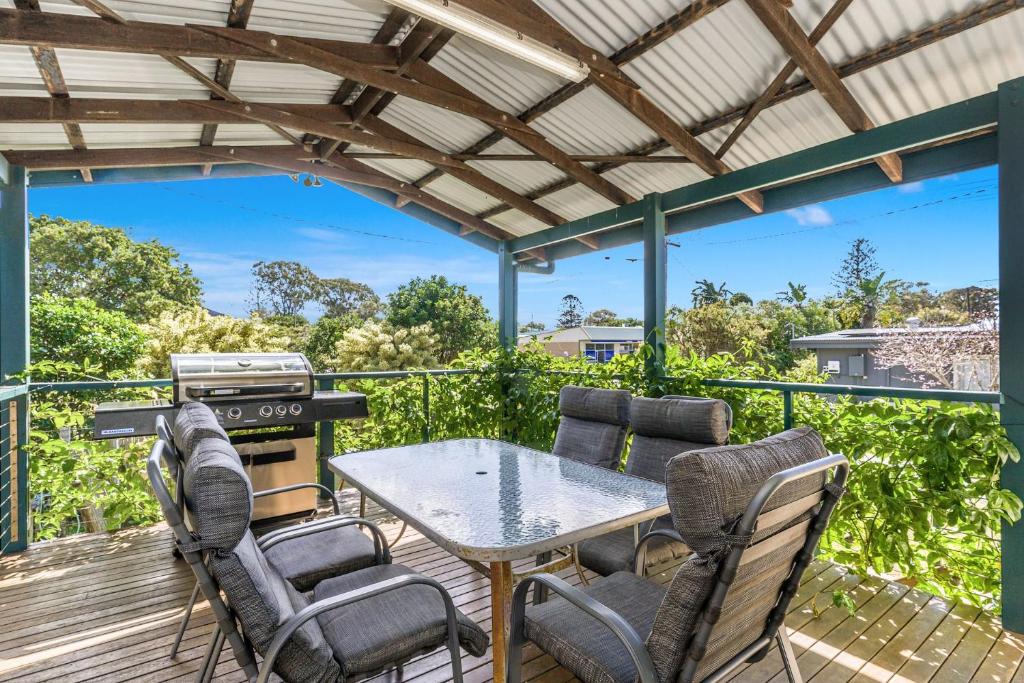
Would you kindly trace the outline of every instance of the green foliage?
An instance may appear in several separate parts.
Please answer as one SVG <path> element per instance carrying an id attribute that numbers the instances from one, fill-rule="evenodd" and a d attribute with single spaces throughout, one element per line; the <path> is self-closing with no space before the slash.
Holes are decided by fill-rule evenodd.
<path id="1" fill-rule="evenodd" d="M 337 358 L 336 347 L 345 332 L 362 324 L 363 320 L 352 314 L 338 318 L 323 316 L 311 327 L 304 346 L 303 351 L 316 371 L 325 372 L 337 370 L 335 362 Z"/>
<path id="2" fill-rule="evenodd" d="M 556 327 L 562 329 L 578 327 L 583 324 L 583 306 L 581 300 L 576 296 L 570 293 L 565 295 L 561 300 L 558 318 L 556 322 Z"/>
<path id="3" fill-rule="evenodd" d="M 701 279 L 695 283 L 695 286 L 691 292 L 692 303 L 694 308 L 727 302 L 732 293 L 726 286 L 725 281 L 719 285 L 715 285 L 712 281 L 705 279 Z"/>
<path id="4" fill-rule="evenodd" d="M 546 329 L 545 325 L 541 322 L 537 321 L 530 321 L 520 325 L 519 332 L 522 334 L 534 332 L 540 332 Z"/>
<path id="5" fill-rule="evenodd" d="M 253 279 L 251 295 L 252 312 L 267 316 L 292 316 L 299 315 L 306 304 L 316 299 L 320 291 L 320 279 L 312 270 L 296 261 L 258 261 L 250 268 Z"/>
<path id="6" fill-rule="evenodd" d="M 33 362 L 50 361 L 70 362 L 79 365 L 89 365 L 92 376 L 104 378 L 122 377 L 132 369 L 143 352 L 144 337 L 140 328 L 122 312 L 101 309 L 93 300 L 83 298 L 71 299 L 44 295 L 33 298 L 31 305 L 31 357 Z M 34 375 L 36 379 L 57 380 L 64 378 L 59 374 L 47 373 L 43 368 L 53 366 L 39 366 L 42 373 Z"/>
<path id="7" fill-rule="evenodd" d="M 170 372 L 170 353 L 229 352 L 268 352 L 289 350 L 293 345 L 292 337 L 281 327 L 266 322 L 258 316 L 245 319 L 223 315 L 215 316 L 200 307 L 189 310 L 167 311 L 152 323 L 142 326 L 146 337 L 146 353 L 138 365 L 138 370 L 146 377 L 168 377 Z"/>
<path id="8" fill-rule="evenodd" d="M 321 278 L 319 282 L 317 301 L 322 305 L 324 316 L 339 318 L 352 315 L 360 319 L 366 319 L 375 317 L 381 313 L 383 307 L 380 298 L 368 285 L 343 278 Z"/>
<path id="9" fill-rule="evenodd" d="M 618 327 L 638 327 L 643 325 L 643 321 L 636 318 L 628 317 L 620 317 L 615 312 L 608 309 L 597 309 L 588 315 L 583 322 L 584 325 Z M 542 330 L 545 328 L 541 327 L 538 329 Z"/>
<path id="10" fill-rule="evenodd" d="M 201 302 L 200 283 L 188 266 L 179 262 L 179 252 L 156 241 L 136 242 L 123 230 L 43 215 L 30 218 L 31 252 L 30 290 L 59 297 L 92 299 L 102 308 L 122 312 L 136 322 L 145 321 L 170 308 L 181 306 L 198 306 Z"/>
<path id="11" fill-rule="evenodd" d="M 476 348 L 489 348 L 496 345 L 496 334 L 488 313 L 480 297 L 469 293 L 465 286 L 451 283 L 443 276 L 434 275 L 429 278 L 416 278 L 401 286 L 388 296 L 386 321 L 395 328 L 409 328 L 422 325 L 430 325 L 437 339 L 436 356 L 442 365 L 449 363 L 461 352 Z"/>
<path id="12" fill-rule="evenodd" d="M 436 356 L 439 343 L 430 325 L 420 325 L 404 328 L 395 328 L 388 324 L 375 321 L 367 321 L 362 325 L 346 331 L 336 345 L 334 359 L 329 359 L 329 365 L 339 370 L 358 371 L 371 371 L 424 369 L 438 366 Z"/>

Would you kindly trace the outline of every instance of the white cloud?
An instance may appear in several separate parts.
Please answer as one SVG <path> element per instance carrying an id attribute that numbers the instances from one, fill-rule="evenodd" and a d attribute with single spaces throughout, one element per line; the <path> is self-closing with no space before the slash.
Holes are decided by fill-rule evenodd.
<path id="1" fill-rule="evenodd" d="M 921 192 L 925 190 L 924 182 L 918 181 L 916 182 L 906 183 L 898 186 L 898 191 L 903 194 L 913 194 Z"/>
<path id="2" fill-rule="evenodd" d="M 817 204 L 790 210 L 784 212 L 791 217 L 801 226 L 822 227 L 834 224 L 834 219 L 827 209 L 820 205 Z"/>

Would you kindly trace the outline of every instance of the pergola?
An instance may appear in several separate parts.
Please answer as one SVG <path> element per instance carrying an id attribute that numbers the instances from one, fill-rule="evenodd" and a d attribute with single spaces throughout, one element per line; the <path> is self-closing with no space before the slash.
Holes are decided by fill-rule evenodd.
<path id="1" fill-rule="evenodd" d="M 1024 365 L 1013 351 L 1024 346 L 1024 279 L 1016 272 L 1024 255 L 1024 44 L 1024 0 L 939 0 L 911 3 L 888 0 L 521 0 L 194 0 L 168 4 L 125 0 L 0 0 L 0 375 L 20 373 L 28 363 L 28 262 L 27 187 L 305 173 L 337 183 L 498 254 L 502 341 L 515 343 L 517 272 L 550 272 L 565 258 L 632 243 L 644 243 L 645 333 L 660 352 L 666 301 L 666 236 L 890 186 L 999 163 L 1002 419 L 1012 440 L 1024 450 Z M 1013 568 L 1024 561 L 1024 523 L 1003 530 L 1005 627 L 1024 632 L 1024 576 Z M 512 39 L 504 51 L 466 35 L 463 17 Z M 571 79 L 524 59 L 515 41 L 562 64 Z M 1011 464 L 1003 471 L 1003 485 L 1024 497 L 1024 465 Z M 15 386 L 9 392 L 24 431 L 27 394 Z M 26 523 L 24 496 L 12 519 Z"/>

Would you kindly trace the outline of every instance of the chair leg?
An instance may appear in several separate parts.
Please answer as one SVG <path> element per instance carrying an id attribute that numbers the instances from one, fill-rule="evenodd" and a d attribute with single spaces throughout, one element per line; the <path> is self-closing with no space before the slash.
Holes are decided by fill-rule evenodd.
<path id="1" fill-rule="evenodd" d="M 388 543 L 388 548 L 389 550 L 395 546 L 402 537 L 405 532 L 407 528 L 407 522 L 403 521 L 402 526 L 397 536 L 393 540 Z"/>
<path id="2" fill-rule="evenodd" d="M 177 632 L 175 640 L 171 647 L 170 656 L 171 660 L 175 658 L 184 634 L 186 630 L 200 590 L 200 584 L 197 580 L 187 605 Z"/>
<path id="3" fill-rule="evenodd" d="M 453 683 L 463 683 L 463 674 L 461 662 L 461 651 L 457 633 L 449 634 L 449 641 L 448 646 L 451 656 L 452 675 Z"/>
<path id="4" fill-rule="evenodd" d="M 781 653 L 786 673 L 790 683 L 803 683 L 797 660 L 791 645 L 785 625 L 781 625 L 775 636 Z"/>
<path id="5" fill-rule="evenodd" d="M 219 624 L 217 624 L 211 633 L 208 644 L 196 675 L 196 683 L 204 683 L 210 660 L 216 647 L 216 644 L 220 637 L 221 631 Z"/>
<path id="6" fill-rule="evenodd" d="M 590 583 L 586 576 L 580 561 L 578 551 L 578 546 L 572 545 L 571 551 L 575 568 L 582 585 L 585 587 L 589 587 Z"/>
<path id="7" fill-rule="evenodd" d="M 360 499 L 359 518 L 365 518 L 366 512 L 366 507 L 367 499 L 365 493 L 360 493 Z"/>
<path id="8" fill-rule="evenodd" d="M 533 601 L 534 605 L 546 602 L 548 595 L 547 587 L 542 584 L 538 583 L 533 586 Z M 536 556 L 535 566 L 541 566 L 551 560 L 552 556 L 551 551 L 547 551 Z"/>
<path id="9" fill-rule="evenodd" d="M 211 657 L 208 663 L 203 683 L 209 683 L 212 679 L 219 661 L 220 655 L 222 651 L 225 640 L 225 635 L 223 631 L 220 631 Z"/>

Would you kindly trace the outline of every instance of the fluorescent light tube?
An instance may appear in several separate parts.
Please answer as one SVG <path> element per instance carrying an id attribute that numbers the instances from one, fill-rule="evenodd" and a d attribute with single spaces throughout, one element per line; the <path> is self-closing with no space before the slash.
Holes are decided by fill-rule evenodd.
<path id="1" fill-rule="evenodd" d="M 389 3 L 435 23 L 448 28 L 574 82 L 580 82 L 589 76 L 589 68 L 578 60 L 474 11 L 445 0 L 385 0 Z"/>

